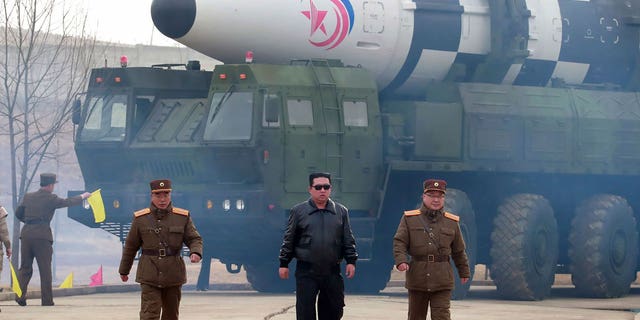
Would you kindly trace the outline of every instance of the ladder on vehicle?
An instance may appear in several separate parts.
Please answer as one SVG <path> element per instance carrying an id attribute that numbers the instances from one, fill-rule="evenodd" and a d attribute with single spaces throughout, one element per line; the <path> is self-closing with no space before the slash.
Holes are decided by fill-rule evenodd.
<path id="1" fill-rule="evenodd" d="M 327 60 L 315 60 L 311 62 L 311 67 L 316 82 L 320 90 L 319 95 L 324 125 L 324 131 L 322 134 L 326 135 L 325 144 L 325 164 L 327 169 L 332 175 L 332 181 L 334 194 L 334 198 L 340 200 L 340 194 L 343 190 L 343 186 L 342 182 L 344 177 L 343 166 L 344 151 L 343 149 L 344 123 L 341 104 L 336 84 L 328 62 Z"/>

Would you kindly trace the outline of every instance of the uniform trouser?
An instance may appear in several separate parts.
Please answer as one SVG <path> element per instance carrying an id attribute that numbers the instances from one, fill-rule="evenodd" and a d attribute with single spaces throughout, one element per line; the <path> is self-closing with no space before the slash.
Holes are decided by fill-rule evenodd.
<path id="1" fill-rule="evenodd" d="M 296 320 L 316 320 L 316 297 L 318 301 L 317 307 L 319 320 L 336 320 L 341 319 L 343 315 L 344 299 L 344 284 L 343 279 L 340 273 L 340 266 L 336 265 L 327 275 L 319 275 L 312 271 L 308 264 L 298 262 L 296 269 Z"/>
<path id="2" fill-rule="evenodd" d="M 428 308 L 430 305 L 431 311 L 431 320 L 450 320 L 450 308 L 451 290 L 443 290 L 434 292 L 430 292 L 413 290 L 409 290 L 409 301 L 408 320 L 426 320 Z"/>
<path id="3" fill-rule="evenodd" d="M 33 239 L 25 238 L 21 240 L 21 261 L 19 270 L 17 276 L 23 295 L 20 300 L 26 301 L 27 288 L 33 274 L 33 259 L 35 258 L 37 262 L 40 275 L 41 288 L 41 301 L 42 305 L 53 305 L 52 284 L 52 271 L 51 266 L 53 250 L 52 245 L 53 242 L 46 239 Z"/>
<path id="4" fill-rule="evenodd" d="M 141 301 L 140 320 L 159 320 L 162 313 L 161 320 L 177 320 L 179 315 L 179 306 L 181 298 L 181 285 L 162 288 L 146 284 L 141 284 Z"/>

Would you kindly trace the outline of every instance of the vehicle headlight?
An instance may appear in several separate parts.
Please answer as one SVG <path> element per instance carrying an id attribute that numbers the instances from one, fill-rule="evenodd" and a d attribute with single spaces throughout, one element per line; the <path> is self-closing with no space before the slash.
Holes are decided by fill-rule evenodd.
<path id="1" fill-rule="evenodd" d="M 231 207 L 231 203 L 229 199 L 225 199 L 223 202 L 222 207 L 223 205 L 223 210 L 225 211 L 229 211 Z"/>
<path id="2" fill-rule="evenodd" d="M 244 200 L 240 199 L 239 199 L 237 200 L 236 201 L 236 209 L 239 211 L 244 211 L 245 207 L 245 205 Z"/>

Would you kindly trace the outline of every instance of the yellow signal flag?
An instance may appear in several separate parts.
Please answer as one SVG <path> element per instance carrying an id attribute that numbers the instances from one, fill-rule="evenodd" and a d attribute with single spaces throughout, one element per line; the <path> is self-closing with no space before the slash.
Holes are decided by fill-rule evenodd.
<path id="1" fill-rule="evenodd" d="M 10 261 L 10 268 L 12 280 L 12 290 L 19 298 L 22 297 L 22 291 L 20 287 L 16 273 L 12 263 Z"/>
<path id="2" fill-rule="evenodd" d="M 91 195 L 87 199 L 92 209 L 95 223 L 100 223 L 104 221 L 106 217 L 104 205 L 101 195 L 101 188 L 91 193 Z"/>
<path id="3" fill-rule="evenodd" d="M 59 287 L 60 288 L 73 288 L 73 272 L 71 272 L 61 284 Z"/>

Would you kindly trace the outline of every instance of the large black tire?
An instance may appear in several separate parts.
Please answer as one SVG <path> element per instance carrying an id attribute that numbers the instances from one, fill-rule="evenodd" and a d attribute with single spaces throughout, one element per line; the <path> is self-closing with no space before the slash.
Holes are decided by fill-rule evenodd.
<path id="1" fill-rule="evenodd" d="M 468 258 L 472 279 L 474 274 L 477 254 L 477 228 L 475 220 L 475 214 L 471 202 L 466 194 L 459 190 L 453 189 L 449 189 L 446 194 L 445 211 L 452 213 L 460 217 L 459 223 L 466 246 L 466 251 Z M 452 260 L 452 267 L 454 268 L 455 280 L 455 287 L 452 293 L 452 299 L 460 300 L 465 298 L 472 282 L 470 281 L 463 285 Z"/>
<path id="2" fill-rule="evenodd" d="M 492 246 L 490 252 L 492 260 L 490 272 L 499 294 L 505 299 L 522 300 L 541 300 L 548 296 L 555 277 L 555 272 L 558 256 L 558 238 L 557 223 L 552 209 L 548 201 L 543 196 L 532 194 L 518 194 L 508 198 L 499 206 L 497 215 L 494 220 L 494 228 L 491 236 Z"/>
<path id="3" fill-rule="evenodd" d="M 295 270 L 293 266 L 295 262 L 290 265 L 290 272 L 289 279 L 284 280 L 279 278 L 278 270 L 278 266 L 272 263 L 248 264 L 244 265 L 248 282 L 252 285 L 253 289 L 259 292 L 272 293 L 290 293 L 295 291 L 295 278 L 294 274 Z"/>
<path id="4" fill-rule="evenodd" d="M 569 240 L 570 248 L 569 247 L 570 268 L 572 275 L 572 281 L 578 291 L 585 296 L 600 298 L 614 298 L 622 296 L 629 292 L 631 283 L 636 279 L 636 265 L 638 254 L 638 233 L 636 229 L 636 221 L 632 209 L 624 198 L 618 196 L 601 194 L 592 197 L 583 202 L 578 207 L 572 222 Z"/>
<path id="5" fill-rule="evenodd" d="M 344 279 L 346 291 L 351 293 L 366 294 L 377 294 L 386 287 L 389 281 L 393 263 L 390 264 L 364 261 L 358 261 L 356 265 L 356 272 L 354 277 L 350 279 Z"/>

